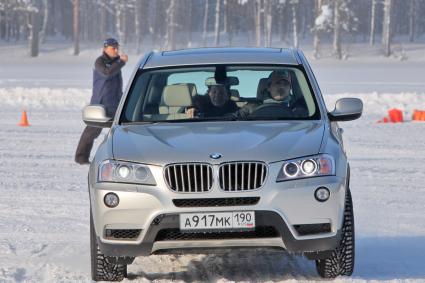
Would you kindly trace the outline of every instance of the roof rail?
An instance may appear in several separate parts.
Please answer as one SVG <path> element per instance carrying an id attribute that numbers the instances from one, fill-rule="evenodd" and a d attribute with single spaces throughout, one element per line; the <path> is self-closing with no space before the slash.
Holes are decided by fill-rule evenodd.
<path id="1" fill-rule="evenodd" d="M 140 70 L 141 69 L 142 69 L 152 56 L 153 55 L 155 51 L 151 51 L 141 58 L 138 64 Z"/>

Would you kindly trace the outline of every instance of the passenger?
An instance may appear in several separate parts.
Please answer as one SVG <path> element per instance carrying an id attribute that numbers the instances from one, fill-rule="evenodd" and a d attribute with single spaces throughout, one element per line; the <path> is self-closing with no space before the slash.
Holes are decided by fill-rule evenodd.
<path id="1" fill-rule="evenodd" d="M 186 110 L 187 115 L 192 118 L 198 115 L 203 115 L 203 117 L 219 117 L 235 113 L 239 109 L 235 102 L 230 99 L 230 91 L 225 85 L 217 84 L 208 87 L 207 95 L 198 95 L 193 98 L 193 102 L 194 106 Z"/>

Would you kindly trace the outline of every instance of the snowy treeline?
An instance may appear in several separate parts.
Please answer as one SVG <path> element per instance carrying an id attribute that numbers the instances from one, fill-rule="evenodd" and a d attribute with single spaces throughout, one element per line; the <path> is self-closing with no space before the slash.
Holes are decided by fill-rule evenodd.
<path id="1" fill-rule="evenodd" d="M 74 42 L 74 53 L 78 55 L 81 42 L 98 42 L 109 36 L 117 37 L 122 43 L 130 46 L 140 52 L 142 45 L 147 44 L 158 49 L 170 49 L 203 46 L 233 46 L 237 45 L 252 46 L 297 46 L 301 43 L 314 45 L 314 56 L 320 57 L 321 44 L 332 43 L 334 55 L 340 59 L 344 57 L 343 44 L 355 42 L 366 42 L 374 46 L 380 39 L 383 52 L 388 57 L 391 53 L 391 44 L 395 39 L 399 42 L 412 42 L 422 37 L 425 31 L 425 0 L 154 0 L 22 0 L 0 0 L 0 41 L 10 42 L 28 40 L 31 56 L 38 56 L 39 45 L 51 38 Z"/>

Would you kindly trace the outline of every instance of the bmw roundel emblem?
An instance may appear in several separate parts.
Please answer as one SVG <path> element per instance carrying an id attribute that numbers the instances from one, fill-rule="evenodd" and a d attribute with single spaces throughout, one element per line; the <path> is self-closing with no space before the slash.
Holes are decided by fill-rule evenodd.
<path id="1" fill-rule="evenodd" d="M 221 158 L 222 155 L 218 153 L 212 153 L 214 154 L 210 154 L 210 158 L 214 159 L 218 159 Z"/>

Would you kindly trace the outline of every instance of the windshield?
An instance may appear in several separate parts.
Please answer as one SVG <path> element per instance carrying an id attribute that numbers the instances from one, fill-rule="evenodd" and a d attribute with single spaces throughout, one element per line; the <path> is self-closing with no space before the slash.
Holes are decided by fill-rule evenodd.
<path id="1" fill-rule="evenodd" d="M 320 119 L 320 115 L 314 95 L 302 70 L 295 67 L 257 66 L 219 66 L 160 69 L 145 71 L 136 77 L 124 107 L 120 121 L 125 123 L 142 122 L 176 122 L 215 120 L 263 120 Z"/>

